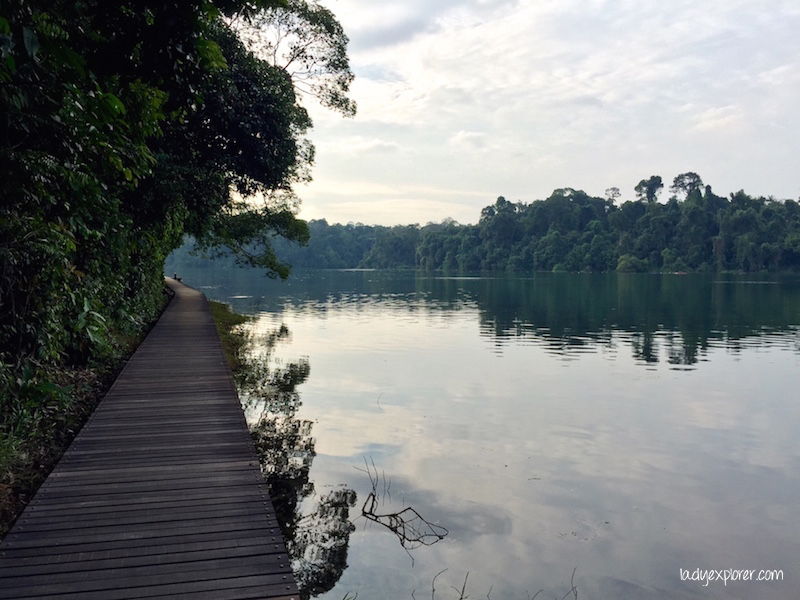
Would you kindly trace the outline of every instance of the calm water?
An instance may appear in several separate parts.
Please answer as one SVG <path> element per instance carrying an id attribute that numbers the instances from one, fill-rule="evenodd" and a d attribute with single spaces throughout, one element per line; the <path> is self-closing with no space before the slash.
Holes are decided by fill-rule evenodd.
<path id="1" fill-rule="evenodd" d="M 472 598 L 526 598 L 544 588 L 541 598 L 564 597 L 573 573 L 580 599 L 721 598 L 787 598 L 799 595 L 797 559 L 800 554 L 800 279 L 748 276 L 553 275 L 452 278 L 410 273 L 360 272 L 301 272 L 283 284 L 246 272 L 183 272 L 184 281 L 258 319 L 251 327 L 274 377 L 270 386 L 248 394 L 248 414 L 273 478 L 274 493 L 289 500 L 283 515 L 303 584 L 332 600 L 356 593 L 361 598 L 430 598 L 433 579 L 438 599 L 457 598 L 467 576 L 466 591 Z M 783 582 L 681 582 L 680 569 L 783 569 Z"/>

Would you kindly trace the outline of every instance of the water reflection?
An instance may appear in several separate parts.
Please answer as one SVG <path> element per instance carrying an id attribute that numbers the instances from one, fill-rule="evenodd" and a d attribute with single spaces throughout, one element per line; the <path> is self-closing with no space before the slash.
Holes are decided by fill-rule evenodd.
<path id="1" fill-rule="evenodd" d="M 348 513 L 357 501 L 356 492 L 345 487 L 320 495 L 312 511 L 303 515 L 300 509 L 301 502 L 314 494 L 314 486 L 308 477 L 315 454 L 312 421 L 297 418 L 301 402 L 297 386 L 306 381 L 310 373 L 309 360 L 302 359 L 284 366 L 276 365 L 272 358 L 276 344 L 289 339 L 291 333 L 284 324 L 256 342 L 258 353 L 245 360 L 245 368 L 237 376 L 237 385 L 257 452 L 297 580 L 302 598 L 306 599 L 332 589 L 346 570 L 350 535 L 355 530 Z"/>
<path id="2" fill-rule="evenodd" d="M 480 334 L 501 352 L 508 343 L 536 344 L 567 361 L 589 352 L 615 351 L 621 342 L 641 366 L 651 366 L 661 362 L 677 367 L 692 366 L 707 358 L 709 348 L 724 347 L 736 352 L 753 345 L 778 344 L 800 353 L 800 278 L 793 276 L 714 275 L 582 274 L 541 273 L 525 277 L 500 275 L 468 277 L 445 277 L 416 272 L 352 271 L 299 271 L 286 283 L 266 281 L 247 272 L 186 274 L 191 281 L 223 279 L 223 289 L 238 291 L 234 306 L 246 313 L 295 311 L 313 313 L 322 316 L 345 307 L 359 315 L 379 307 L 410 315 L 434 312 L 448 318 L 464 311 L 477 313 Z"/>
<path id="3" fill-rule="evenodd" d="M 708 275 L 669 276 L 632 274 L 572 275 L 553 274 L 530 279 L 508 278 L 482 282 L 475 296 L 480 313 L 481 332 L 501 345 L 513 339 L 528 339 L 541 343 L 551 352 L 567 356 L 612 345 L 616 337 L 629 344 L 633 357 L 645 366 L 665 360 L 672 365 L 693 365 L 706 356 L 709 347 L 724 346 L 736 350 L 751 343 L 786 342 L 778 336 L 763 340 L 765 333 L 787 333 L 789 338 L 796 336 L 800 319 L 800 286 L 796 277 L 762 282 L 740 281 L 734 275 L 724 279 Z"/>
<path id="4" fill-rule="evenodd" d="M 357 503 L 357 492 L 343 484 L 338 488 L 318 496 L 310 512 L 302 512 L 316 493 L 309 475 L 316 452 L 312 421 L 298 418 L 297 414 L 302 405 L 298 388 L 310 375 L 309 359 L 301 359 L 281 366 L 273 357 L 277 344 L 290 339 L 289 329 L 283 324 L 252 341 L 250 356 L 243 358 L 244 368 L 236 376 L 236 382 L 263 473 L 265 477 L 302 597 L 306 599 L 332 590 L 346 569 L 350 537 L 355 530 L 350 511 Z M 359 517 L 383 527 L 395 535 L 413 563 L 410 551 L 421 546 L 429 546 L 445 538 L 448 533 L 446 528 L 426 519 L 412 507 L 393 508 L 389 482 L 384 473 L 379 474 L 374 462 L 365 463 L 364 473 L 368 475 L 372 487 L 362 506 Z"/>
<path id="5" fill-rule="evenodd" d="M 414 564 L 414 559 L 410 551 L 423 546 L 430 546 L 444 539 L 449 533 L 447 528 L 432 522 L 423 517 L 418 511 L 410 506 L 405 506 L 400 509 L 393 509 L 391 495 L 391 480 L 387 480 L 385 473 L 379 474 L 374 462 L 369 462 L 365 461 L 365 467 L 363 471 L 369 478 L 371 485 L 371 489 L 362 507 L 361 516 L 369 522 L 382 526 L 395 535 Z"/>
<path id="6" fill-rule="evenodd" d="M 791 596 L 789 583 L 704 587 L 679 580 L 679 569 L 730 566 L 789 569 L 798 549 L 797 513 L 800 410 L 793 387 L 800 361 L 800 288 L 797 277 L 754 284 L 741 278 L 559 275 L 452 280 L 406 273 L 324 273 L 274 288 L 259 278 L 217 290 L 218 297 L 253 296 L 231 302 L 241 312 L 260 313 L 258 327 L 275 333 L 279 347 L 289 340 L 277 326 L 287 322 L 295 339 L 288 353 L 309 355 L 314 374 L 295 360 L 296 370 L 277 364 L 288 382 L 306 377 L 300 397 L 282 400 L 295 422 L 313 418 L 313 427 L 275 428 L 295 438 L 282 453 L 296 462 L 269 459 L 289 473 L 285 494 L 292 502 L 286 521 L 295 523 L 293 555 L 315 565 L 315 547 L 338 561 L 329 580 L 342 579 L 322 597 L 338 600 L 357 592 L 360 597 L 429 597 L 432 579 L 444 568 L 451 569 L 436 580 L 442 597 L 462 585 L 467 571 L 472 597 L 525 598 L 527 590 L 547 589 L 540 597 L 564 597 L 574 566 L 581 598 L 615 598 L 783 598 Z M 370 509 L 371 478 L 355 471 L 366 455 L 392 475 L 391 486 L 378 482 L 374 515 L 391 515 L 408 506 L 450 531 L 445 541 L 414 550 L 414 568 L 380 522 L 362 528 L 361 508 Z M 311 492 L 307 468 L 313 458 L 315 488 L 324 491 L 357 490 L 337 495 L 315 518 L 320 499 Z M 323 574 L 306 564 L 305 573 L 325 587 Z"/>

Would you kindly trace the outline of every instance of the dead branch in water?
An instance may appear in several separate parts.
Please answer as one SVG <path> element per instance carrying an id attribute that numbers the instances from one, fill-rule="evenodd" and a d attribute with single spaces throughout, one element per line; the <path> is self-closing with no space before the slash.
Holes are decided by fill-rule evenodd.
<path id="1" fill-rule="evenodd" d="M 448 530 L 444 527 L 433 523 L 424 518 L 413 507 L 406 507 L 396 512 L 379 512 L 380 507 L 384 505 L 387 496 L 391 502 L 390 492 L 391 486 L 391 479 L 388 483 L 385 475 L 379 476 L 378 471 L 373 461 L 368 462 L 365 457 L 365 469 L 357 469 L 368 474 L 372 489 L 366 499 L 362 508 L 362 516 L 368 521 L 379 524 L 388 529 L 397 536 L 403 548 L 414 561 L 409 551 L 422 546 L 429 546 L 443 539 L 449 534 Z M 378 492 L 380 480 L 383 479 L 383 496 Z"/>

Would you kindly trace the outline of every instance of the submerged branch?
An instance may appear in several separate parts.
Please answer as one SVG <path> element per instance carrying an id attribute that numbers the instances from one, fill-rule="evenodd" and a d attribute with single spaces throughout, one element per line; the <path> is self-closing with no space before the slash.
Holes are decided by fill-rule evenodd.
<path id="1" fill-rule="evenodd" d="M 367 462 L 365 457 L 365 469 L 357 469 L 368 474 L 372 490 L 368 495 L 362 507 L 362 516 L 368 521 L 381 525 L 396 535 L 402 547 L 413 561 L 410 551 L 421 546 L 430 546 L 444 539 L 450 532 L 444 527 L 436 524 L 426 519 L 411 507 L 406 507 L 399 511 L 393 512 L 379 512 L 379 507 L 384 505 L 391 486 L 391 481 L 387 482 L 385 474 L 382 475 L 384 495 L 382 497 L 378 490 L 379 482 L 381 478 L 373 461 Z"/>

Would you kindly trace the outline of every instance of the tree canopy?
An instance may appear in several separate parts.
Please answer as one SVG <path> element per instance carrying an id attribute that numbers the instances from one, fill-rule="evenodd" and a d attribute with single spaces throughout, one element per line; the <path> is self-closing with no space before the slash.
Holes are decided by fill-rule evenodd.
<path id="1" fill-rule="evenodd" d="M 302 243 L 308 239 L 308 225 L 296 217 L 298 201 L 291 190 L 294 183 L 308 179 L 315 152 L 306 135 L 312 122 L 299 100 L 297 82 L 285 66 L 265 60 L 231 23 L 254 27 L 292 18 L 294 39 L 306 41 L 329 71 L 322 73 L 309 68 L 310 83 L 327 105 L 351 115 L 356 107 L 346 96 L 352 77 L 346 55 L 347 38 L 332 13 L 298 0 L 124 0 L 116 3 L 97 0 L 11 0 L 0 5 L 0 178 L 4 182 L 0 202 L 0 361 L 4 408 L 18 392 L 19 374 L 59 363 L 83 364 L 108 350 L 110 329 L 137 328 L 152 315 L 160 301 L 165 257 L 190 233 L 207 249 L 227 245 L 244 263 L 263 267 L 270 276 L 287 277 L 289 268 L 273 251 L 276 237 Z"/>
<path id="2" fill-rule="evenodd" d="M 461 225 L 453 221 L 388 227 L 357 224 L 331 225 L 323 220 L 309 222 L 311 238 L 307 247 L 276 246 L 277 255 L 298 266 L 324 268 L 417 268 L 429 270 L 462 271 L 486 270 L 520 272 L 545 271 L 763 271 L 800 270 L 800 203 L 746 195 L 742 190 L 727 197 L 717 196 L 694 172 L 676 176 L 672 186 L 673 195 L 665 203 L 648 201 L 646 191 L 641 199 L 618 202 L 619 191 L 611 187 L 604 198 L 593 197 L 580 190 L 565 188 L 555 190 L 549 198 L 528 203 L 512 202 L 502 196 L 482 210 L 476 225 Z M 172 264 L 190 264 L 187 246 L 171 258 Z M 659 182 L 659 176 L 643 181 Z"/>
<path id="3" fill-rule="evenodd" d="M 635 188 L 635 191 L 639 200 L 645 200 L 649 202 L 653 202 L 657 199 L 659 191 L 664 187 L 661 176 L 654 175 L 647 179 L 644 179 L 639 182 Z"/>
<path id="4" fill-rule="evenodd" d="M 234 27 L 251 51 L 271 65 L 279 67 L 291 78 L 294 85 L 301 93 L 315 97 L 323 106 L 337 111 L 346 116 L 354 116 L 356 112 L 356 103 L 346 95 L 355 76 L 350 69 L 347 53 L 348 38 L 332 12 L 315 1 L 297 0 L 287 0 L 286 5 L 271 8 L 257 14 L 253 18 L 234 22 Z"/>

